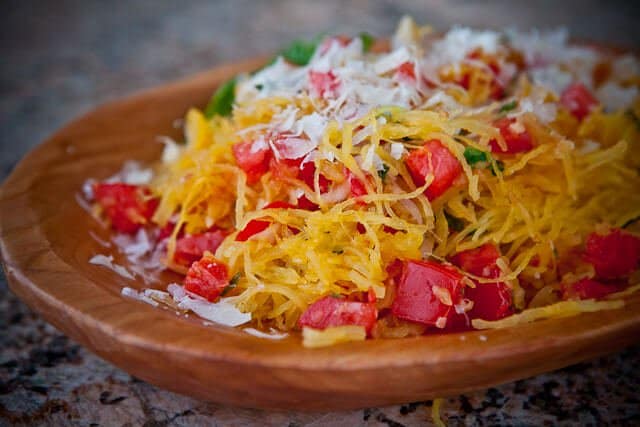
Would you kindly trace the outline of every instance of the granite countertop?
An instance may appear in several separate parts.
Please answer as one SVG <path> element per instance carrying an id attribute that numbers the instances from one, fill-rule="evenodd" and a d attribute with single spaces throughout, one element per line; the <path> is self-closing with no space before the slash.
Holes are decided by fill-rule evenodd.
<path id="1" fill-rule="evenodd" d="M 456 23 L 495 27 L 515 24 L 521 27 L 568 25 L 575 35 L 632 46 L 640 39 L 638 4 L 632 2 L 568 1 L 559 9 L 554 1 L 529 2 L 403 1 L 277 1 L 181 2 L 142 0 L 116 4 L 107 2 L 66 0 L 53 4 L 31 1 L 7 1 L 0 26 L 2 63 L 0 67 L 0 177 L 4 178 L 24 153 L 65 122 L 104 101 L 209 68 L 219 63 L 274 50 L 293 37 L 316 34 L 322 31 L 351 32 L 365 30 L 381 35 L 390 33 L 398 17 L 407 12 L 442 29 Z M 34 314 L 8 290 L 4 277 L 0 281 L 0 425 L 128 425 L 163 426 L 168 425 L 273 426 L 413 426 L 431 424 L 431 402 L 418 402 L 397 406 L 330 413 L 272 412 L 235 408 L 196 400 L 164 391 L 133 377 L 85 350 Z M 451 425 L 634 425 L 640 425 L 640 345 L 619 353 L 537 377 L 446 399 L 442 412 Z"/>

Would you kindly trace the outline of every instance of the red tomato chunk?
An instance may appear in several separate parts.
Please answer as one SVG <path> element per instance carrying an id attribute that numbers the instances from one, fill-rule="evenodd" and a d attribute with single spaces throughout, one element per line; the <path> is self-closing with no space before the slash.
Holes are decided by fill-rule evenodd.
<path id="1" fill-rule="evenodd" d="M 582 83 L 577 82 L 570 85 L 562 92 L 560 99 L 560 104 L 568 110 L 579 120 L 581 120 L 585 117 L 598 105 L 598 101 Z"/>
<path id="2" fill-rule="evenodd" d="M 311 71 L 309 73 L 309 84 L 313 95 L 320 98 L 330 98 L 335 97 L 340 83 L 336 75 L 332 71 L 324 72 Z"/>
<path id="3" fill-rule="evenodd" d="M 299 319 L 299 325 L 309 327 L 316 329 L 324 329 L 330 327 L 352 325 L 363 326 L 369 334 L 376 321 L 377 317 L 377 310 L 374 302 L 363 302 L 349 301 L 343 298 L 337 298 L 332 296 L 328 296 L 320 299 L 309 306 Z"/>
<path id="4" fill-rule="evenodd" d="M 429 200 L 433 200 L 445 192 L 461 174 L 462 168 L 456 157 L 438 140 L 430 140 L 425 143 L 423 147 L 410 152 L 406 159 L 406 164 L 409 171 L 416 186 L 421 186 L 425 184 L 427 175 L 434 175 L 434 180 L 424 192 Z"/>
<path id="5" fill-rule="evenodd" d="M 245 241 L 254 235 L 259 233 L 267 229 L 272 222 L 268 221 L 255 219 L 248 222 L 244 229 L 239 232 L 236 236 L 236 241 Z M 277 209 L 284 209 L 295 208 L 297 207 L 286 202 L 280 201 L 275 201 L 265 206 L 263 209 L 268 209 L 272 208 Z"/>
<path id="6" fill-rule="evenodd" d="M 93 186 L 94 198 L 111 222 L 112 226 L 118 231 L 125 233 L 133 234 L 150 221 L 158 205 L 158 199 L 151 197 L 151 192 L 148 188 L 122 183 L 98 183 Z"/>
<path id="7" fill-rule="evenodd" d="M 405 62 L 396 69 L 395 74 L 395 78 L 401 80 L 416 81 L 415 65 L 413 62 Z"/>
<path id="8" fill-rule="evenodd" d="M 451 258 L 451 262 L 463 270 L 477 276 L 492 278 L 499 277 L 501 272 L 496 263 L 500 255 L 498 248 L 494 245 L 489 243 L 477 248 L 457 253 Z"/>
<path id="9" fill-rule="evenodd" d="M 444 265 L 429 261 L 410 260 L 405 263 L 402 275 L 398 284 L 396 296 L 391 309 L 392 313 L 399 318 L 428 325 L 435 325 L 440 322 L 440 318 L 447 318 L 454 305 L 460 301 L 463 286 L 461 282 L 463 276 L 453 269 Z M 446 304 L 437 295 L 443 293 L 449 293 L 451 305 Z"/>
<path id="10" fill-rule="evenodd" d="M 562 297 L 564 300 L 587 299 L 600 299 L 610 294 L 621 290 L 619 286 L 614 284 L 603 284 L 597 281 L 589 279 L 583 279 L 570 285 L 563 286 L 563 292 Z"/>
<path id="11" fill-rule="evenodd" d="M 262 176 L 269 170 L 269 165 L 272 154 L 271 149 L 267 146 L 255 148 L 253 141 L 249 141 L 245 142 L 240 142 L 233 145 L 232 150 L 238 166 L 244 171 L 247 176 L 247 183 L 251 185 L 259 181 Z"/>
<path id="12" fill-rule="evenodd" d="M 497 320 L 512 314 L 512 293 L 507 284 L 500 282 L 495 283 L 477 283 L 475 288 L 465 287 L 465 297 L 474 303 L 473 308 L 466 313 L 470 319 L 478 318 L 486 320 Z M 451 262 L 463 270 L 477 276 L 489 278 L 497 278 L 502 273 L 496 263 L 501 254 L 494 244 L 486 244 L 478 248 L 461 252 L 451 257 Z"/>
<path id="13" fill-rule="evenodd" d="M 194 262 L 202 258 L 205 251 L 214 253 L 228 234 L 228 233 L 220 229 L 214 229 L 200 234 L 184 236 L 177 239 L 174 259 L 179 264 L 189 266 Z"/>
<path id="14" fill-rule="evenodd" d="M 193 263 L 189 269 L 185 279 L 184 286 L 187 291 L 198 295 L 206 299 L 211 302 L 214 302 L 229 283 L 227 266 L 223 263 L 217 260 L 212 256 L 206 256 L 201 259 Z"/>
<path id="15" fill-rule="evenodd" d="M 590 234 L 587 239 L 585 248 L 584 259 L 593 265 L 598 277 L 604 279 L 613 279 L 627 275 L 635 270 L 640 262 L 640 238 L 619 229 L 616 229 L 605 235 L 594 233 Z"/>
<path id="16" fill-rule="evenodd" d="M 530 151 L 533 147 L 533 142 L 530 134 L 525 130 L 521 132 L 514 130 L 513 126 L 517 121 L 514 119 L 505 117 L 494 122 L 494 126 L 498 128 L 506 144 L 506 150 L 503 150 L 495 139 L 490 140 L 491 151 L 499 153 L 512 154 L 520 153 Z"/>

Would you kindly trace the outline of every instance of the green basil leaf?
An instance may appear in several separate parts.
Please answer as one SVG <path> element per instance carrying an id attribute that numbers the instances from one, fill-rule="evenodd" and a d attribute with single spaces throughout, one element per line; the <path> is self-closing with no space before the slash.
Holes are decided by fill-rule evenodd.
<path id="1" fill-rule="evenodd" d="M 464 152 L 464 156 L 468 164 L 472 166 L 477 163 L 484 162 L 488 161 L 488 153 L 477 149 L 473 147 L 466 147 Z"/>
<path id="2" fill-rule="evenodd" d="M 307 65 L 315 52 L 318 45 L 318 39 L 310 41 L 302 40 L 295 40 L 280 53 L 284 58 L 284 59 L 293 64 L 301 66 Z"/>
<path id="3" fill-rule="evenodd" d="M 512 110 L 516 108 L 518 104 L 516 100 L 514 100 L 501 106 L 499 110 L 500 113 L 507 112 Z"/>
<path id="4" fill-rule="evenodd" d="M 363 52 L 369 52 L 375 41 L 375 39 L 371 34 L 364 32 L 363 32 L 359 34 L 359 38 L 361 39 L 363 47 Z"/>
<path id="5" fill-rule="evenodd" d="M 220 85 L 211 98 L 205 109 L 205 117 L 210 118 L 217 115 L 222 116 L 227 116 L 231 114 L 232 109 L 235 98 L 236 79 L 234 78 Z"/>

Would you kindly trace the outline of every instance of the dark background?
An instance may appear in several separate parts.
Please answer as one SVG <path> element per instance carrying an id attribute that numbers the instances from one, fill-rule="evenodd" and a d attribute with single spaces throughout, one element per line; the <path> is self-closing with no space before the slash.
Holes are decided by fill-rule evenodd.
<path id="1" fill-rule="evenodd" d="M 352 34 L 365 30 L 375 35 L 390 35 L 401 15 L 410 14 L 442 31 L 455 24 L 494 28 L 515 26 L 521 29 L 567 26 L 576 38 L 609 42 L 637 49 L 640 45 L 640 1 L 496 1 L 476 2 L 456 0 L 348 1 L 151 1 L 31 1 L 3 0 L 0 8 L 0 178 L 5 178 L 25 152 L 70 119 L 108 100 L 201 71 L 221 63 L 274 51 L 293 38 L 311 36 L 324 31 Z M 393 425 L 390 421 L 416 426 L 428 418 L 429 403 L 315 416 L 238 411 L 196 401 L 159 390 L 134 379 L 82 349 L 39 319 L 11 295 L 0 273 L 0 426 L 12 422 L 87 425 L 93 422 L 103 424 L 211 424 L 282 425 L 293 424 Z M 640 423 L 638 393 L 640 386 L 640 350 L 636 347 L 614 356 L 490 390 L 449 399 L 445 407 L 452 423 L 513 423 L 517 424 L 633 422 Z"/>

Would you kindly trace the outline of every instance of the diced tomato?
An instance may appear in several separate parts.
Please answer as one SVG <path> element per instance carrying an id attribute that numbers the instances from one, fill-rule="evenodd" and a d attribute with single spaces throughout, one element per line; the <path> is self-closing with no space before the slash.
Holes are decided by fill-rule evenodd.
<path id="1" fill-rule="evenodd" d="M 251 185 L 259 181 L 260 178 L 269 170 L 269 166 L 272 155 L 271 149 L 267 146 L 255 148 L 253 141 L 248 141 L 244 142 L 240 142 L 233 145 L 232 150 L 238 166 L 244 171 L 247 176 L 247 183 Z"/>
<path id="2" fill-rule="evenodd" d="M 467 287 L 465 290 L 465 297 L 474 303 L 472 309 L 467 312 L 468 316 L 472 319 L 477 318 L 487 320 L 497 320 L 505 317 L 513 313 L 512 304 L 512 292 L 506 283 L 499 282 L 497 283 L 476 283 L 476 288 Z"/>
<path id="3" fill-rule="evenodd" d="M 429 261 L 410 260 L 405 263 L 402 275 L 398 284 L 397 291 L 391 310 L 394 315 L 402 319 L 429 325 L 436 325 L 440 318 L 447 319 L 450 311 L 454 309 L 452 305 L 445 304 L 438 296 L 437 286 L 441 292 L 448 292 L 453 305 L 460 299 L 463 284 L 461 282 L 463 276 L 453 269 L 441 264 Z"/>
<path id="4" fill-rule="evenodd" d="M 406 159 L 406 164 L 415 184 L 420 187 L 425 184 L 427 175 L 433 175 L 434 179 L 431 184 L 424 192 L 429 200 L 433 200 L 445 192 L 461 174 L 462 170 L 460 163 L 454 155 L 437 139 L 426 141 L 423 147 L 410 152 Z"/>
<path id="5" fill-rule="evenodd" d="M 449 260 L 455 265 L 465 271 L 477 276 L 491 278 L 499 277 L 501 272 L 496 263 L 500 255 L 498 248 L 492 244 L 488 243 L 477 248 L 457 253 Z"/>
<path id="6" fill-rule="evenodd" d="M 398 259 L 395 259 L 394 261 L 387 265 L 386 270 L 387 274 L 389 278 L 393 278 L 395 280 L 399 280 L 400 277 L 403 271 L 403 269 L 404 265 L 402 261 Z"/>
<path id="7" fill-rule="evenodd" d="M 490 140 L 490 144 L 492 152 L 512 154 L 530 151 L 533 147 L 533 142 L 531 136 L 527 130 L 520 132 L 514 130 L 512 125 L 516 124 L 516 119 L 505 117 L 494 122 L 494 126 L 498 128 L 507 146 L 506 150 L 502 150 L 495 139 Z"/>
<path id="8" fill-rule="evenodd" d="M 236 236 L 236 241 L 247 241 L 250 237 L 263 231 L 267 229 L 271 223 L 270 221 L 266 221 L 257 219 L 253 219 L 248 222 L 244 229 L 241 230 Z M 286 202 L 280 201 L 276 201 L 264 206 L 263 210 L 272 208 L 277 209 L 284 209 L 295 208 L 297 207 Z"/>
<path id="9" fill-rule="evenodd" d="M 172 222 L 168 222 L 164 227 L 160 228 L 159 228 L 157 240 L 162 240 L 169 237 L 173 232 L 176 225 L 176 224 Z M 183 233 L 178 233 L 181 234 Z"/>
<path id="10" fill-rule="evenodd" d="M 300 170 L 299 177 L 302 181 L 306 183 L 311 189 L 314 189 L 314 179 L 316 168 L 314 162 L 307 162 L 302 165 Z M 319 188 L 321 193 L 327 192 L 329 187 L 329 180 L 321 174 L 319 176 Z"/>
<path id="11" fill-rule="evenodd" d="M 377 310 L 374 302 L 359 302 L 349 301 L 343 298 L 338 298 L 331 296 L 326 296 L 311 304 L 301 316 L 299 320 L 299 325 L 309 327 L 316 329 L 324 329 L 330 327 L 352 325 L 363 326 L 369 334 L 376 321 L 377 315 Z"/>
<path id="12" fill-rule="evenodd" d="M 449 311 L 447 318 L 446 326 L 444 327 L 444 331 L 449 332 L 459 332 L 471 330 L 473 329 L 471 323 L 470 316 L 466 313 L 457 313 L 454 308 Z"/>
<path id="13" fill-rule="evenodd" d="M 278 180 L 295 179 L 299 176 L 301 171 L 300 166 L 302 159 L 277 159 L 273 156 L 270 161 L 269 168 L 272 174 L 273 178 Z"/>
<path id="14" fill-rule="evenodd" d="M 319 209 L 319 206 L 311 201 L 305 196 L 307 195 L 301 195 L 297 200 L 297 207 L 301 209 L 312 211 L 315 211 Z"/>
<path id="15" fill-rule="evenodd" d="M 512 314 L 512 292 L 508 285 L 502 282 L 492 283 L 477 283 L 474 289 L 470 287 L 465 288 L 465 297 L 474 303 L 473 308 L 466 313 L 470 319 L 477 318 L 488 320 L 497 320 Z M 486 244 L 480 247 L 458 253 L 451 258 L 451 262 L 463 270 L 477 276 L 489 278 L 496 278 L 500 276 L 501 272 L 496 262 L 500 256 L 498 248 L 492 244 Z"/>
<path id="16" fill-rule="evenodd" d="M 401 80 L 405 80 L 414 81 L 416 80 L 415 65 L 413 62 L 407 61 L 402 64 L 396 68 L 395 74 L 395 78 Z"/>
<path id="17" fill-rule="evenodd" d="M 593 233 L 588 236 L 585 247 L 584 259 L 593 265 L 598 277 L 604 279 L 613 279 L 627 275 L 635 270 L 638 266 L 640 262 L 640 238 L 619 229 L 616 229 L 605 235 Z"/>
<path id="18" fill-rule="evenodd" d="M 565 88 L 560 97 L 560 104 L 570 111 L 578 120 L 582 120 L 585 117 L 598 105 L 598 101 L 582 83 L 576 82 Z"/>
<path id="19" fill-rule="evenodd" d="M 247 224 L 236 236 L 236 241 L 247 241 L 250 237 L 263 231 L 267 229 L 271 223 L 269 221 L 255 220 L 250 220 Z"/>
<path id="20" fill-rule="evenodd" d="M 354 175 L 351 171 L 347 169 L 346 172 L 349 182 L 351 190 L 350 191 L 352 197 L 357 197 L 367 195 L 367 191 L 364 183 Z"/>
<path id="21" fill-rule="evenodd" d="M 176 242 L 176 248 L 174 254 L 174 260 L 179 264 L 189 266 L 194 262 L 200 259 L 206 251 L 214 253 L 228 234 L 228 233 L 221 229 L 213 229 L 200 234 L 188 235 L 178 238 Z"/>
<path id="22" fill-rule="evenodd" d="M 570 285 L 563 286 L 562 298 L 565 300 L 586 299 L 600 299 L 610 294 L 621 290 L 620 286 L 613 284 L 604 284 L 594 280 L 588 279 L 583 279 Z"/>
<path id="23" fill-rule="evenodd" d="M 334 98 L 337 94 L 337 90 L 340 84 L 340 83 L 337 77 L 332 71 L 324 72 L 319 72 L 311 70 L 309 72 L 309 83 L 312 95 L 321 98 Z"/>
<path id="24" fill-rule="evenodd" d="M 190 292 L 198 295 L 212 302 L 214 302 L 229 283 L 227 266 L 223 263 L 217 260 L 212 256 L 208 255 L 197 261 L 191 264 L 186 276 L 184 284 L 185 289 Z"/>
<path id="25" fill-rule="evenodd" d="M 138 231 L 141 227 L 149 222 L 155 211 L 159 202 L 157 198 L 153 198 L 149 189 L 143 187 L 122 183 L 96 183 L 93 187 L 93 192 L 95 200 L 101 207 L 115 229 L 121 232 L 132 234 Z"/>

